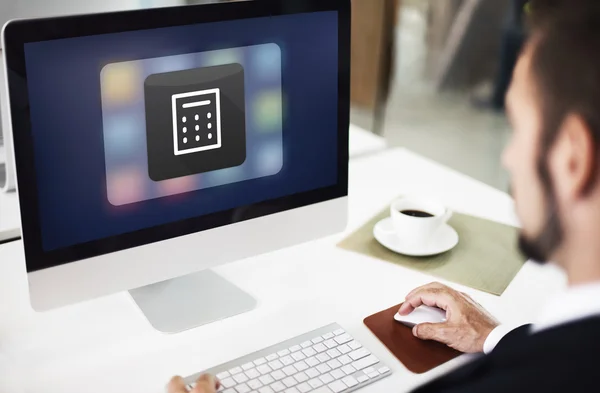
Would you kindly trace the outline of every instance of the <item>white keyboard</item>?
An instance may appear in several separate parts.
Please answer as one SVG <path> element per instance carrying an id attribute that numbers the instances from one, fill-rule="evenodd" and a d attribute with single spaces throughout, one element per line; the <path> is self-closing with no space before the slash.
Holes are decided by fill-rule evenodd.
<path id="1" fill-rule="evenodd" d="M 193 387 L 193 382 L 201 375 L 205 373 L 216 375 L 222 385 L 219 391 L 223 393 L 310 393 L 330 393 L 351 392 L 370 384 L 391 374 L 390 369 L 337 324 L 332 324 L 213 368 L 186 378 L 190 391 Z"/>

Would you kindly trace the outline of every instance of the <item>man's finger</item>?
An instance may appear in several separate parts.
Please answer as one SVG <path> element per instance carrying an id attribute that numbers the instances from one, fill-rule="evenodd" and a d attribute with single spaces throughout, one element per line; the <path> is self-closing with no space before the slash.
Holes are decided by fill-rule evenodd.
<path id="1" fill-rule="evenodd" d="M 214 393 L 219 388 L 220 384 L 217 379 L 213 375 L 206 374 L 199 377 L 193 390 L 192 389 L 192 393 Z"/>
<path id="2" fill-rule="evenodd" d="M 422 290 L 431 289 L 440 289 L 449 288 L 445 286 L 445 285 L 438 282 L 432 282 L 425 285 L 418 287 L 414 289 L 405 296 L 407 297 L 411 296 L 415 293 Z"/>
<path id="3" fill-rule="evenodd" d="M 171 380 L 167 386 L 167 392 L 170 393 L 187 393 L 186 385 L 182 377 L 178 376 L 174 376 Z"/>
<path id="4" fill-rule="evenodd" d="M 423 289 L 416 292 L 406 298 L 399 311 L 400 315 L 407 315 L 413 312 L 418 307 L 422 305 L 439 308 L 443 310 L 447 310 L 450 307 L 454 300 L 447 290 L 443 289 L 431 288 L 433 289 Z"/>
<path id="5" fill-rule="evenodd" d="M 431 340 L 440 342 L 446 344 L 448 344 L 447 340 L 448 338 L 446 333 L 447 327 L 445 323 L 422 323 L 413 327 L 413 335 L 418 338 L 422 340 Z"/>

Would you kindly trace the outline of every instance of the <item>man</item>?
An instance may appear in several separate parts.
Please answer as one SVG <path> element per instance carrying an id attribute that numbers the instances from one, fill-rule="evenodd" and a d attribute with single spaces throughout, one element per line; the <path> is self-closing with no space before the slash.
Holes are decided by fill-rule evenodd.
<path id="1" fill-rule="evenodd" d="M 467 365 L 420 388 L 415 392 L 549 392 L 598 391 L 598 358 L 600 354 L 600 0 L 531 0 L 532 27 L 529 38 L 518 61 L 507 98 L 507 110 L 514 128 L 513 139 L 505 151 L 503 162 L 511 174 L 516 207 L 522 226 L 520 245 L 525 254 L 537 261 L 554 260 L 568 275 L 570 289 L 554 298 L 544 309 L 537 324 L 514 329 L 500 324 L 468 296 L 437 283 L 418 288 L 408 294 L 400 312 L 405 315 L 422 304 L 439 307 L 447 311 L 447 322 L 440 324 L 420 324 L 413 329 L 414 335 L 425 340 L 436 340 L 467 353 L 487 353 Z M 193 393 L 212 393 L 216 381 L 205 376 Z M 171 386 L 171 393 L 185 392 L 181 380 L 175 379 Z"/>

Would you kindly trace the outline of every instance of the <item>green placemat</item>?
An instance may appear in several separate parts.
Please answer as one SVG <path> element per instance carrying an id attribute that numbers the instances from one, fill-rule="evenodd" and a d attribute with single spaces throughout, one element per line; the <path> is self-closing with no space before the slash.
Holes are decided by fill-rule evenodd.
<path id="1" fill-rule="evenodd" d="M 448 223 L 458 232 L 460 239 L 459 244 L 451 251 L 437 256 L 422 258 L 409 257 L 398 254 L 387 249 L 375 240 L 373 233 L 373 228 L 378 221 L 389 216 L 389 208 L 386 209 L 339 243 L 338 247 L 370 256 L 433 275 L 437 277 L 496 295 L 501 295 L 519 271 L 525 262 L 525 258 L 519 253 L 516 246 L 517 234 L 516 228 L 491 221 L 463 214 L 455 213 Z"/>

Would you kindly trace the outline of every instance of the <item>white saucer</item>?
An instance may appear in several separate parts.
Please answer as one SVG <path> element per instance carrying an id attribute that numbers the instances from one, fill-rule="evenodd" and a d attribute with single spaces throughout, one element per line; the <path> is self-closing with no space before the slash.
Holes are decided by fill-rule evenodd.
<path id="1" fill-rule="evenodd" d="M 457 232 L 450 226 L 446 224 L 439 228 L 433 238 L 425 245 L 417 248 L 413 245 L 403 244 L 402 240 L 393 232 L 393 226 L 390 216 L 378 222 L 373 229 L 373 233 L 376 240 L 385 247 L 397 253 L 409 256 L 421 257 L 437 255 L 452 250 L 459 242 L 459 237 Z"/>

